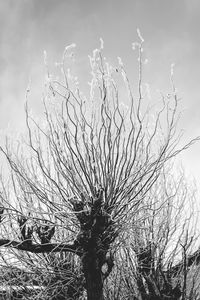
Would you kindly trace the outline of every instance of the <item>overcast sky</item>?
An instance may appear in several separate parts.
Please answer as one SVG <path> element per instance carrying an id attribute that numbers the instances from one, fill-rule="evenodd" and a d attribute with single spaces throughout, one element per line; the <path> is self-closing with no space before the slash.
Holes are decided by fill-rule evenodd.
<path id="1" fill-rule="evenodd" d="M 99 47 L 99 37 L 104 39 L 106 57 L 114 63 L 117 56 L 121 56 L 127 66 L 130 76 L 136 65 L 130 44 L 137 39 L 136 28 L 140 28 L 145 41 L 145 54 L 149 62 L 147 68 L 145 80 L 155 89 L 159 89 L 165 92 L 170 91 L 170 82 L 169 78 L 171 63 L 175 63 L 175 79 L 179 94 L 182 100 L 180 109 L 184 111 L 181 124 L 185 131 L 186 138 L 193 137 L 200 134 L 200 36 L 199 32 L 200 24 L 200 0 L 194 0 L 80 0 L 0 0 L 0 128 L 3 133 L 9 126 L 19 130 L 23 130 L 25 90 L 31 77 L 32 87 L 31 105 L 37 115 L 40 111 L 44 79 L 43 50 L 47 51 L 49 61 L 53 63 L 59 60 L 66 45 L 75 42 L 77 46 L 78 68 L 80 80 L 84 81 L 87 72 L 86 63 L 89 55 L 95 47 Z M 187 171 L 195 176 L 200 182 L 200 143 L 183 155 L 182 159 Z"/>

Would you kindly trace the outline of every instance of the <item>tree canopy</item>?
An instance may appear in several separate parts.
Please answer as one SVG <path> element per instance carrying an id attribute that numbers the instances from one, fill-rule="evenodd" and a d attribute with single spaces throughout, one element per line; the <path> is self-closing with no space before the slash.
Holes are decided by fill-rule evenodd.
<path id="1" fill-rule="evenodd" d="M 47 67 L 47 78 L 44 102 L 44 121 L 38 124 L 29 112 L 27 102 L 25 107 L 26 113 L 27 137 L 24 142 L 13 144 L 7 138 L 5 146 L 1 147 L 10 168 L 10 180 L 8 185 L 1 179 L 1 232 L 0 245 L 9 248 L 27 267 L 38 271 L 43 266 L 43 277 L 47 270 L 55 275 L 62 269 L 60 262 L 66 266 L 65 271 L 69 273 L 71 261 L 76 274 L 78 269 L 82 273 L 83 289 L 87 290 L 87 300 L 105 299 L 105 285 L 113 279 L 111 271 L 116 272 L 115 261 L 124 264 L 123 271 L 127 261 L 134 267 L 134 299 L 154 299 L 167 299 L 185 294 L 186 279 L 181 281 L 185 283 L 180 288 L 180 280 L 174 283 L 172 279 L 180 270 L 185 262 L 184 274 L 186 274 L 187 249 L 196 241 L 193 212 L 188 203 L 194 203 L 194 196 L 189 192 L 182 175 L 172 175 L 172 160 L 181 152 L 193 144 L 198 138 L 190 141 L 182 146 L 180 142 L 181 134 L 177 129 L 177 122 L 179 118 L 178 103 L 179 101 L 171 73 L 172 91 L 167 96 L 160 94 L 161 100 L 154 110 L 145 100 L 146 95 L 143 82 L 143 39 L 139 33 L 139 42 L 135 44 L 138 54 L 138 80 L 134 91 L 120 57 L 117 68 L 112 67 L 103 56 L 103 42 L 99 49 L 94 50 L 90 58 L 91 74 L 90 91 L 87 97 L 80 91 L 77 77 L 71 74 L 67 62 L 72 56 L 73 45 L 66 47 L 60 65 L 63 78 L 58 80 L 51 75 Z M 62 278 L 69 288 L 70 276 L 57 276 L 57 284 Z M 176 260 L 180 255 L 180 246 L 183 250 L 184 256 L 179 269 Z M 175 236 L 175 244 L 169 244 Z"/>

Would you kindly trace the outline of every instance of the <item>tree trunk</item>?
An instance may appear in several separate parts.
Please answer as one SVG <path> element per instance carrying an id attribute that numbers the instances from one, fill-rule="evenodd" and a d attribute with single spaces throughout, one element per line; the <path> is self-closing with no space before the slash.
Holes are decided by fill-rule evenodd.
<path id="1" fill-rule="evenodd" d="M 99 268 L 98 259 L 96 258 L 97 259 L 90 257 L 86 258 L 88 259 L 84 259 L 83 264 L 83 269 L 85 277 L 86 283 L 87 296 L 87 300 L 102 300 L 104 299 L 103 292 L 103 275 L 101 271 L 101 268 Z"/>

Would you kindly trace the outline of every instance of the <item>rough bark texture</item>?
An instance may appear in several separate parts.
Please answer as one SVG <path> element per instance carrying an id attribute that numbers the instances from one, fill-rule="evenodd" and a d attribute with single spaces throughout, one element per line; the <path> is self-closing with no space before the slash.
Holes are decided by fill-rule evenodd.
<path id="1" fill-rule="evenodd" d="M 77 237 L 77 246 L 81 249 L 82 253 L 81 257 L 83 270 L 85 277 L 88 300 L 103 300 L 103 284 L 104 280 L 110 273 L 112 269 L 113 265 L 113 259 L 111 254 L 109 250 L 111 244 L 114 240 L 116 236 L 113 227 L 113 223 L 110 214 L 106 208 L 105 197 L 103 189 L 98 189 L 96 193 L 95 197 L 93 198 L 91 207 L 88 209 L 85 202 L 83 196 L 80 202 L 76 200 L 72 202 L 73 207 L 77 217 L 80 224 L 80 231 Z M 106 270 L 102 273 L 102 266 L 106 264 Z"/>
<path id="2" fill-rule="evenodd" d="M 102 300 L 104 299 L 103 294 L 103 275 L 100 267 L 98 263 L 98 258 L 94 256 L 92 257 L 88 257 L 84 259 L 83 264 L 83 270 L 85 277 L 86 281 L 87 297 L 88 300 Z"/>

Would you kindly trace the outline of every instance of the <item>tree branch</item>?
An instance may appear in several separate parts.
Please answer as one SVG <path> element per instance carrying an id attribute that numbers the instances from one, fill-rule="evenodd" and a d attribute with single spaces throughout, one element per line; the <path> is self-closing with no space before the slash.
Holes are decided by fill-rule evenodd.
<path id="1" fill-rule="evenodd" d="M 187 257 L 187 265 L 188 269 L 194 262 L 197 265 L 199 265 L 200 259 L 200 249 L 197 250 L 192 254 Z M 181 260 L 182 261 L 171 267 L 170 271 L 172 274 L 176 274 L 181 270 L 179 269 L 183 268 L 184 262 L 185 261 Z"/>
<path id="2" fill-rule="evenodd" d="M 41 253 L 60 252 L 70 252 L 76 254 L 80 256 L 82 253 L 81 251 L 75 243 L 73 244 L 64 244 L 58 243 L 60 244 L 55 243 L 37 244 L 33 244 L 26 240 L 21 242 L 7 239 L 0 239 L 0 247 L 4 246 L 5 247 L 9 247 L 24 251 L 27 251 L 33 253 Z"/>

